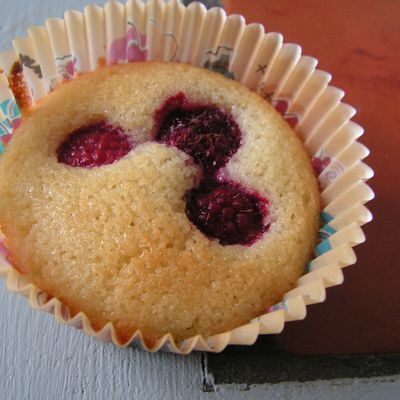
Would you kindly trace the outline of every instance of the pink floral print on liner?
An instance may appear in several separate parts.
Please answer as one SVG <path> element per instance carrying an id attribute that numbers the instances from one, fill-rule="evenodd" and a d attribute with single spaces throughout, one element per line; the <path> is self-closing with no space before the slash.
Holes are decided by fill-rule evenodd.
<path id="1" fill-rule="evenodd" d="M 288 124 L 293 128 L 296 126 L 299 120 L 297 115 L 293 113 L 287 113 L 289 105 L 287 101 L 281 99 L 277 99 L 272 101 L 272 105 L 283 117 Z"/>
<path id="2" fill-rule="evenodd" d="M 118 39 L 114 40 L 110 47 L 109 54 L 109 63 L 112 65 L 117 63 L 121 61 L 126 61 L 130 62 L 137 61 L 146 61 L 148 53 L 146 45 L 146 35 L 139 33 L 136 27 L 132 22 L 128 22 L 129 28 L 128 28 L 126 36 Z"/>
<path id="3" fill-rule="evenodd" d="M 316 156 L 315 155 L 312 159 L 312 165 L 315 172 L 316 176 L 318 176 L 327 168 L 331 161 L 331 158 L 328 156 L 323 156 L 320 158 Z"/>
<path id="4" fill-rule="evenodd" d="M 70 79 L 74 78 L 76 68 L 77 60 L 70 54 L 64 55 L 66 56 L 56 58 L 57 71 L 59 76 L 65 81 L 72 80 Z M 56 79 L 51 84 L 51 90 L 54 90 L 57 86 L 58 88 L 59 83 Z"/>

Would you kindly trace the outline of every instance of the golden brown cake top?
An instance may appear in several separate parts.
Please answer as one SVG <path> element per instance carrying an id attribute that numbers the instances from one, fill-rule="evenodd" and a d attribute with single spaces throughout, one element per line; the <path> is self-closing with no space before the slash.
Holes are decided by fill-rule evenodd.
<path id="1" fill-rule="evenodd" d="M 316 181 L 307 155 L 295 133 L 267 102 L 238 83 L 212 72 L 182 64 L 147 62 L 104 68 L 82 76 L 56 90 L 26 115 L 0 162 L 0 224 L 15 263 L 36 285 L 66 303 L 74 313 L 84 311 L 97 328 L 111 321 L 122 339 L 128 339 L 137 328 L 149 339 L 171 331 L 179 340 L 199 333 L 207 336 L 233 328 L 248 321 L 279 300 L 295 283 L 302 271 L 315 242 L 319 210 L 319 198 Z"/>

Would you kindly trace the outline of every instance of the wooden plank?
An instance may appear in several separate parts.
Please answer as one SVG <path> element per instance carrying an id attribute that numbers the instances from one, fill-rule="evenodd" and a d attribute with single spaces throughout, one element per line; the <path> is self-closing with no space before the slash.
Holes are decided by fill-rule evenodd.
<path id="1" fill-rule="evenodd" d="M 349 379 L 356 378 L 386 377 L 400 374 L 400 354 L 338 355 L 301 356 L 289 353 L 283 350 L 276 344 L 275 336 L 265 336 L 260 338 L 254 346 L 247 348 L 233 345 L 220 355 L 209 354 L 207 358 L 207 373 L 213 375 L 213 384 L 226 384 L 237 383 L 251 385 L 251 384 L 268 383 L 274 384 L 284 382 L 309 382 L 321 380 Z M 209 380 L 205 375 L 205 390 L 210 389 Z"/>

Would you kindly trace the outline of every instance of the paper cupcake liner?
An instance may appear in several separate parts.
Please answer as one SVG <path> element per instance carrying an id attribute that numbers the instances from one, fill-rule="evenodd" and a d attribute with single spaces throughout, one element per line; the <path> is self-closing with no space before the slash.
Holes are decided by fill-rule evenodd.
<path id="1" fill-rule="evenodd" d="M 83 312 L 71 318 L 68 308 L 57 299 L 51 298 L 11 267 L 7 259 L 7 250 L 0 240 L 0 273 L 6 280 L 8 289 L 28 297 L 33 308 L 53 313 L 57 321 L 81 329 L 87 334 L 120 346 L 134 345 L 149 351 L 163 350 L 183 354 L 196 350 L 220 352 L 229 344 L 251 345 L 259 335 L 281 333 L 286 321 L 305 319 L 307 305 L 325 301 L 326 288 L 343 283 L 343 268 L 356 262 L 356 257 L 352 247 L 366 240 L 361 227 L 373 218 L 364 204 L 375 196 L 365 182 L 373 176 L 373 171 L 361 161 L 369 154 L 368 148 L 356 141 L 363 133 L 362 128 L 350 120 L 355 113 L 355 109 L 341 101 L 344 95 L 343 91 L 329 85 L 331 74 L 316 69 L 317 59 L 301 55 L 301 46 L 283 43 L 282 34 L 271 32 L 265 33 L 262 25 L 245 23 L 244 17 L 237 15 L 227 16 L 221 7 L 208 10 L 199 3 L 193 3 L 186 7 L 177 0 L 168 1 L 152 0 L 145 4 L 138 0 L 130 0 L 125 4 L 110 0 L 103 7 L 88 5 L 83 12 L 67 11 L 62 19 L 47 19 L 44 27 L 30 27 L 28 37 L 15 39 L 13 43 L 14 51 L 0 53 L 0 152 L 4 149 L 21 118 L 20 108 L 33 105 L 63 82 L 74 78 L 84 72 L 121 62 L 160 60 L 188 63 L 213 70 L 240 82 L 272 103 L 302 139 L 318 175 L 323 207 L 321 215 L 322 226 L 313 259 L 307 264 L 305 274 L 300 277 L 295 288 L 284 295 L 282 301 L 267 310 L 264 314 L 233 330 L 215 335 L 205 339 L 199 335 L 176 343 L 171 334 L 166 334 L 149 348 L 144 341 L 141 332 L 137 331 L 127 344 L 120 343 L 111 322 L 96 332 Z"/>

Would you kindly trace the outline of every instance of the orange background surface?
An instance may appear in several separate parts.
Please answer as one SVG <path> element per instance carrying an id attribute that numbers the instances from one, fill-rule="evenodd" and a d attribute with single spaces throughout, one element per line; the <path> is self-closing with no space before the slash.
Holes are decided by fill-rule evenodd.
<path id="1" fill-rule="evenodd" d="M 319 61 L 319 68 L 332 73 L 333 77 L 331 84 L 345 90 L 346 94 L 344 101 L 357 108 L 358 114 L 352 119 L 365 129 L 365 135 L 359 140 L 371 150 L 371 155 L 365 162 L 375 170 L 375 177 L 369 182 L 376 194 L 376 199 L 367 205 L 374 214 L 374 221 L 365 227 L 367 242 L 356 248 L 357 264 L 345 269 L 345 281 L 343 285 L 328 289 L 326 303 L 308 307 L 308 316 L 304 321 L 289 323 L 282 334 L 277 336 L 279 344 L 288 351 L 303 354 L 330 354 L 386 352 L 400 352 L 400 226 L 400 6 L 400 0 L 329 0 L 223 0 L 227 14 L 238 13 L 244 15 L 247 22 L 263 23 L 267 31 L 281 32 L 284 36 L 284 41 L 298 43 L 303 47 L 303 54 L 316 57 Z"/>

